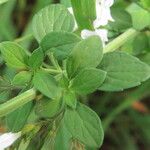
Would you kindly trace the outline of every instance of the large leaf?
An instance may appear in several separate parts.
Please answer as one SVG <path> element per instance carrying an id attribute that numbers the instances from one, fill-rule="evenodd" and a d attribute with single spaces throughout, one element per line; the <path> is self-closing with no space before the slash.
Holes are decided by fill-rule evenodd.
<path id="1" fill-rule="evenodd" d="M 93 29 L 93 22 L 96 18 L 96 1 L 94 0 L 71 0 L 72 6 L 74 11 L 75 17 L 77 21 L 78 25 L 80 28 L 81 29 Z"/>
<path id="2" fill-rule="evenodd" d="M 33 84 L 34 82 L 34 87 L 38 90 L 43 94 L 48 97 L 52 99 L 55 99 L 60 96 L 60 89 L 57 84 L 56 80 L 48 73 L 42 72 L 43 71 L 39 71 L 34 75 Z"/>
<path id="3" fill-rule="evenodd" d="M 91 68 L 87 68 L 82 70 L 77 75 L 72 81 L 72 83 L 71 88 L 77 92 L 77 93 L 82 94 L 88 94 L 94 92 L 104 81 L 106 76 L 106 72 L 103 71 L 99 69 Z"/>
<path id="4" fill-rule="evenodd" d="M 66 65 L 68 75 L 70 78 L 74 76 L 79 70 L 88 67 L 97 67 L 99 63 L 100 63 L 103 56 L 103 50 L 101 41 L 99 37 L 97 36 L 93 36 L 88 38 L 84 40 L 83 40 L 77 44 L 74 48 L 72 52 L 67 60 L 67 67 Z"/>
<path id="5" fill-rule="evenodd" d="M 10 130 L 8 131 L 15 132 L 19 132 L 24 126 L 25 125 L 29 115 L 33 107 L 33 102 L 30 102 L 28 103 L 16 110 L 6 116 L 6 120 L 7 128 Z"/>
<path id="6" fill-rule="evenodd" d="M 26 54 L 24 49 L 17 44 L 13 42 L 2 42 L 0 45 L 0 49 L 4 59 L 6 62 L 8 66 L 18 69 L 23 69 L 27 67 L 26 62 L 28 57 L 27 54 Z"/>
<path id="7" fill-rule="evenodd" d="M 63 5 L 59 4 L 52 4 L 54 5 L 50 5 L 44 8 L 40 11 L 34 16 L 32 26 L 33 24 L 33 33 L 36 39 L 40 42 L 44 36 L 52 31 L 67 31 L 69 32 L 73 31 L 74 25 L 74 19 L 72 15 L 69 12 Z"/>
<path id="8" fill-rule="evenodd" d="M 55 57 L 57 57 L 59 59 L 63 59 L 67 57 L 70 53 L 75 45 L 82 39 L 75 34 L 63 31 L 53 31 L 55 32 L 51 32 L 45 36 L 41 42 L 41 46 L 44 52 L 46 52 L 48 50 L 54 53 Z"/>
<path id="9" fill-rule="evenodd" d="M 89 147 L 94 148 L 99 148 L 102 144 L 104 136 L 104 135 L 100 119 L 99 118 L 96 113 L 86 106 L 82 104 L 78 104 L 76 110 L 70 109 L 68 108 L 65 113 L 64 120 L 67 128 L 71 134 L 73 139 L 77 139 L 78 140 L 82 143 Z"/>
<path id="10" fill-rule="evenodd" d="M 139 30 L 143 29 L 148 26 L 150 25 L 150 12 L 145 9 L 141 7 L 137 4 L 134 3 L 130 5 L 127 9 L 127 10 L 130 14 L 132 18 L 133 26 L 135 29 L 139 29 Z"/>
<path id="11" fill-rule="evenodd" d="M 113 53 L 109 53 L 105 54 L 101 63 L 100 66 L 101 69 L 107 72 L 107 74 L 106 79 L 102 85 L 99 89 L 105 91 L 118 91 L 136 86 L 142 84 L 140 83 L 146 80 L 150 77 L 150 67 L 146 64 L 142 62 L 138 59 L 137 58 L 127 54 L 123 52 L 111 52 Z"/>

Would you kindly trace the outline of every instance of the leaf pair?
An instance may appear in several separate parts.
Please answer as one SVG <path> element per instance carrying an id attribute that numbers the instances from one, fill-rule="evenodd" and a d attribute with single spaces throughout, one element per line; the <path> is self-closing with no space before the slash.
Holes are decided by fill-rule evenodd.
<path id="1" fill-rule="evenodd" d="M 102 44 L 100 38 L 96 36 L 93 36 L 89 38 L 78 43 L 73 49 L 70 55 L 67 60 L 66 67 L 68 76 L 71 81 L 70 88 L 80 94 L 88 94 L 94 92 L 103 82 L 106 76 L 106 72 L 96 68 L 100 63 L 102 59 L 103 55 L 103 51 Z"/>

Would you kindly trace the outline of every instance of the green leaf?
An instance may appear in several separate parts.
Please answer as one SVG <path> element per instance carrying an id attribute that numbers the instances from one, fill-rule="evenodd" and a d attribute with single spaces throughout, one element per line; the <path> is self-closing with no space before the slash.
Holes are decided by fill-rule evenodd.
<path id="1" fill-rule="evenodd" d="M 77 21 L 78 25 L 80 28 L 81 29 L 93 29 L 93 22 L 96 18 L 96 1 L 94 0 L 71 0 L 71 2 L 73 9 L 75 17 Z"/>
<path id="2" fill-rule="evenodd" d="M 28 117 L 33 107 L 33 102 L 30 102 L 28 103 L 16 110 L 6 116 L 6 120 L 7 128 L 10 130 L 8 131 L 14 132 L 18 132 L 23 128 L 26 123 Z"/>
<path id="3" fill-rule="evenodd" d="M 33 69 L 36 69 L 40 67 L 44 59 L 44 55 L 42 50 L 39 48 L 37 50 L 33 51 L 33 52 L 29 59 L 29 63 L 28 61 L 30 67 Z"/>
<path id="4" fill-rule="evenodd" d="M 44 8 L 40 11 L 34 16 L 32 24 L 33 28 L 33 32 L 34 36 L 38 41 L 39 43 L 43 38 L 44 36 L 53 31 L 66 31 L 70 32 L 73 31 L 74 25 L 74 19 L 72 15 L 69 12 L 63 5 L 59 4 L 52 4 L 54 5 L 50 5 Z"/>
<path id="5" fill-rule="evenodd" d="M 6 62 L 8 66 L 18 69 L 25 69 L 27 67 L 26 62 L 26 61 L 28 58 L 27 54 L 26 54 L 24 49 L 17 44 L 13 42 L 3 42 L 1 43 L 0 44 L 0 49 L 4 59 Z"/>
<path id="6" fill-rule="evenodd" d="M 141 83 L 142 82 L 146 80 L 150 77 L 150 67 L 146 64 L 142 62 L 138 59 L 137 58 L 123 52 L 112 52 L 104 55 L 103 59 L 99 67 L 100 68 L 105 71 L 107 72 L 107 74 L 106 79 L 102 85 L 99 89 L 105 91 L 118 91 L 140 85 Z"/>
<path id="7" fill-rule="evenodd" d="M 48 73 L 42 72 L 43 71 L 40 71 L 36 72 L 33 79 L 34 87 L 38 90 L 43 94 L 48 97 L 52 99 L 55 99 L 60 96 L 60 89 L 57 84 L 56 80 Z"/>
<path id="8" fill-rule="evenodd" d="M 78 93 L 81 94 L 85 95 L 93 92 L 103 83 L 106 77 L 106 72 L 103 71 L 99 69 L 91 68 L 87 68 L 82 70 L 77 74 L 77 75 L 72 81 L 71 88 Z"/>
<path id="9" fill-rule="evenodd" d="M 67 58 L 67 63 L 66 67 L 68 75 L 70 78 L 76 75 L 78 71 L 84 68 L 89 67 L 97 67 L 101 61 L 103 56 L 103 52 L 102 43 L 99 37 L 97 36 L 93 36 L 88 38 L 84 40 L 83 40 L 76 45 L 70 55 L 68 59 Z"/>
<path id="10" fill-rule="evenodd" d="M 136 38 L 135 36 L 135 39 L 133 41 L 133 54 L 136 55 L 144 53 L 149 51 L 150 49 L 149 40 L 147 34 L 143 33 L 139 34 L 138 34 Z"/>
<path id="11" fill-rule="evenodd" d="M 69 106 L 74 109 L 76 108 L 77 100 L 76 96 L 74 92 L 70 90 L 68 90 L 64 92 L 63 99 L 65 103 Z"/>
<path id="12" fill-rule="evenodd" d="M 139 30 L 143 29 L 148 26 L 150 25 L 150 12 L 144 9 L 137 4 L 134 3 L 130 5 L 127 9 L 127 10 L 130 14 L 132 18 L 133 26 L 134 28 Z"/>
<path id="13" fill-rule="evenodd" d="M 65 113 L 64 120 L 67 128 L 71 134 L 73 139 L 77 139 L 78 140 L 87 146 L 93 148 L 99 148 L 102 144 L 104 136 L 104 135 L 101 122 L 99 118 L 96 113 L 86 106 L 82 104 L 79 103 L 77 106 L 76 110 L 68 108 Z"/>
<path id="14" fill-rule="evenodd" d="M 27 71 L 22 71 L 18 73 L 14 78 L 12 82 L 12 85 L 19 86 L 27 86 L 27 84 L 31 81 L 32 73 Z"/>
<path id="15" fill-rule="evenodd" d="M 48 50 L 54 53 L 55 57 L 59 59 L 65 59 L 70 53 L 75 45 L 80 41 L 81 41 L 81 38 L 79 37 L 75 34 L 63 31 L 54 31 L 56 32 L 51 32 L 45 36 L 41 42 L 41 46 L 44 52 L 46 52 Z"/>
<path id="16" fill-rule="evenodd" d="M 43 118 L 51 118 L 58 114 L 61 110 L 62 106 L 62 102 L 61 99 L 50 100 L 48 99 L 44 99 L 40 100 L 37 102 L 35 111 L 37 115 Z"/>
<path id="17" fill-rule="evenodd" d="M 115 8 L 117 7 L 111 9 L 112 16 L 115 21 L 113 22 L 109 22 L 110 26 L 112 29 L 112 30 L 119 31 L 117 30 L 121 31 L 119 30 L 123 31 L 126 30 L 126 29 L 131 27 L 132 25 L 132 20 L 130 14 L 126 11 L 120 8 Z"/>

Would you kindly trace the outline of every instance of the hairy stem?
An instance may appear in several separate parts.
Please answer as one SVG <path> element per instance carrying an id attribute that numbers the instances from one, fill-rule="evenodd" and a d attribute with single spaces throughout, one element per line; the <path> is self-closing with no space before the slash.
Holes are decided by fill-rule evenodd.
<path id="1" fill-rule="evenodd" d="M 139 32 L 136 30 L 132 28 L 129 29 L 125 32 L 113 40 L 109 43 L 108 43 L 104 49 L 104 53 L 111 52 L 116 50 L 122 46 L 122 45 L 128 41 L 133 37 L 137 35 Z"/>
<path id="2" fill-rule="evenodd" d="M 0 117 L 2 117 L 10 113 L 20 107 L 32 100 L 36 97 L 36 91 L 33 89 L 31 89 L 19 95 L 14 98 L 13 98 L 6 102 L 0 105 Z"/>

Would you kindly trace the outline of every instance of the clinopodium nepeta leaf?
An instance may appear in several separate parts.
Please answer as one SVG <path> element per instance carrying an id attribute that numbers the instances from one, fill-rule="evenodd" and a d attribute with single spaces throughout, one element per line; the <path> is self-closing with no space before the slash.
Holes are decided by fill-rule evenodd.
<path id="1" fill-rule="evenodd" d="M 102 85 L 99 89 L 105 91 L 118 91 L 136 86 L 140 85 L 141 83 L 142 82 L 146 80 L 150 77 L 150 67 L 146 64 L 142 62 L 138 59 L 137 58 L 123 52 L 112 52 L 104 55 L 103 59 L 99 67 L 100 68 L 105 71 L 107 72 L 107 74 L 106 79 Z"/>
<path id="2" fill-rule="evenodd" d="M 44 36 L 53 31 L 65 31 L 72 32 L 74 27 L 74 19 L 72 15 L 69 12 L 66 7 L 60 4 L 56 4 L 54 5 L 50 5 L 46 7 L 41 10 L 34 16 L 32 24 L 33 32 L 34 36 L 38 41 L 39 43 L 43 38 Z"/>
<path id="3" fill-rule="evenodd" d="M 61 60 L 66 58 L 70 53 L 75 45 L 80 41 L 81 41 L 81 38 L 76 35 L 76 34 L 68 32 L 62 31 L 53 31 L 55 32 L 51 32 L 45 36 L 41 42 L 41 46 L 43 51 L 45 52 L 49 50 L 49 51 L 54 53 L 55 57 Z"/>
<path id="4" fill-rule="evenodd" d="M 26 62 L 28 58 L 27 54 L 26 54 L 24 49 L 19 45 L 13 42 L 3 42 L 1 43 L 0 44 L 0 50 L 4 59 L 5 60 L 7 65 L 14 68 L 19 69 L 25 69 L 27 67 Z"/>

